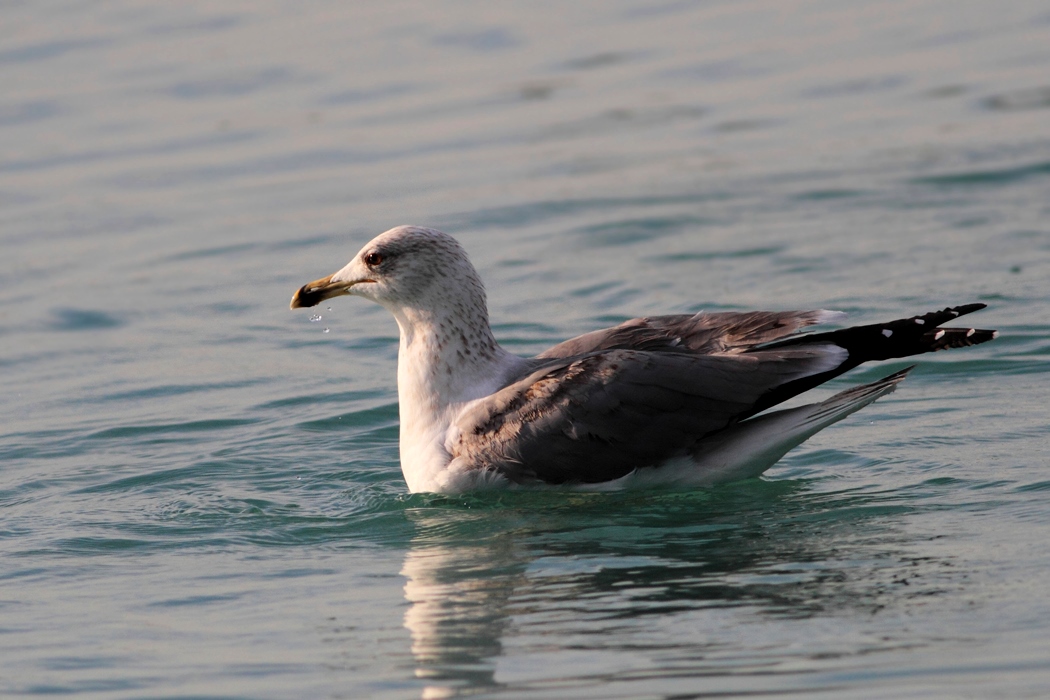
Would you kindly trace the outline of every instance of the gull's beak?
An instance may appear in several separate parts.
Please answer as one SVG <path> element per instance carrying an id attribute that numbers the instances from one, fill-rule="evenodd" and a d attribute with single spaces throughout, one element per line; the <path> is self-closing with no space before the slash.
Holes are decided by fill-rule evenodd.
<path id="1" fill-rule="evenodd" d="M 291 300 L 290 309 L 312 307 L 328 299 L 339 296 L 349 295 L 349 289 L 355 282 L 340 281 L 332 282 L 337 273 L 324 278 L 313 281 L 303 286 L 296 291 Z"/>

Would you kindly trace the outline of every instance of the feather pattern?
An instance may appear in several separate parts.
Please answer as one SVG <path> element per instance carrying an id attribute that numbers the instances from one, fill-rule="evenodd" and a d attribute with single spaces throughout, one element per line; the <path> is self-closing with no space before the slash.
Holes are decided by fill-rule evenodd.
<path id="1" fill-rule="evenodd" d="M 371 241 L 341 271 L 302 286 L 292 298 L 292 308 L 312 306 L 336 295 L 357 295 L 381 304 L 392 312 L 401 330 L 398 369 L 402 468 L 411 491 L 451 492 L 518 485 L 571 485 L 578 488 L 621 488 L 659 484 L 700 485 L 756 476 L 805 439 L 894 389 L 907 370 L 804 407 L 763 412 L 860 364 L 983 343 L 997 336 L 995 331 L 939 326 L 985 306 L 973 303 L 889 322 L 807 334 L 798 332 L 813 325 L 841 320 L 845 315 L 825 310 L 680 314 L 633 319 L 559 343 L 534 358 L 519 358 L 500 347 L 491 333 L 483 284 L 462 248 L 451 236 L 431 229 L 405 226 L 392 229 Z"/>

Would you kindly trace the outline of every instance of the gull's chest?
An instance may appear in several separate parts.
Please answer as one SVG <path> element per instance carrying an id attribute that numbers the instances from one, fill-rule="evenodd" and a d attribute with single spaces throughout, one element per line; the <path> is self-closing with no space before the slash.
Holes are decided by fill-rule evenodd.
<path id="1" fill-rule="evenodd" d="M 455 430 L 455 423 L 464 406 L 472 401 L 489 395 L 501 388 L 506 376 L 522 361 L 509 355 L 500 362 L 483 359 L 465 352 L 470 348 L 434 342 L 433 338 L 420 343 L 418 334 L 414 343 L 402 341 L 398 360 L 398 385 L 400 428 L 399 442 L 402 470 L 411 492 L 457 490 L 450 481 L 459 482 L 464 475 L 448 473 L 452 456 L 447 447 L 450 432 Z"/>
<path id="2" fill-rule="evenodd" d="M 444 397 L 448 389 L 447 382 L 440 379 L 431 355 L 418 352 L 415 348 L 402 346 L 399 354 L 398 371 L 398 387 L 400 430 L 399 444 L 402 469 L 411 492 L 436 490 L 436 483 L 441 472 L 447 467 L 450 458 L 443 446 L 449 423 Z"/>

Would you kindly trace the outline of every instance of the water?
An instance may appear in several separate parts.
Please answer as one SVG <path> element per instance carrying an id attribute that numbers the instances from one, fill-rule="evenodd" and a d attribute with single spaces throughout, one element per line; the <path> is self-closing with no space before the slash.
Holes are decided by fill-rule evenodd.
<path id="1" fill-rule="evenodd" d="M 1050 13 L 1044 3 L 746 1 L 529 3 L 147 3 L 118 0 L 108 3 L 9 3 L 0 8 L 0 365 L 0 694 L 100 697 L 457 697 L 651 698 L 750 695 L 1033 697 L 1050 694 L 1050 468 L 1050 387 Z M 297 286 L 338 269 L 371 236 L 398 223 L 434 224 L 459 236 L 488 282 L 496 333 L 512 351 L 530 355 L 563 338 L 640 314 L 752 308 L 837 308 L 867 323 L 968 301 L 990 304 L 973 322 L 1004 333 L 995 343 L 924 358 L 900 390 L 810 441 L 757 481 L 692 493 L 508 494 L 456 498 L 407 494 L 398 468 L 394 321 L 362 300 L 338 299 L 318 322 L 286 308 Z M 835 391 L 904 365 L 892 362 L 833 382 Z"/>

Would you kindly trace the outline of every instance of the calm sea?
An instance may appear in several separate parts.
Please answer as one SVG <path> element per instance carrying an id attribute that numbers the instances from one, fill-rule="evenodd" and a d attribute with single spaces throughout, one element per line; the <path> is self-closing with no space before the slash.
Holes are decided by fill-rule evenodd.
<path id="1" fill-rule="evenodd" d="M 102 698 L 353 698 L 1050 697 L 1050 6 L 1040 0 L 764 0 L 532 2 L 111 2 L 3 2 L 0 16 L 0 695 Z M 690 493 L 409 495 L 399 472 L 395 324 L 382 309 L 351 298 L 292 314 L 287 302 L 298 285 L 338 270 L 371 236 L 400 223 L 433 225 L 460 237 L 488 283 L 496 336 L 521 355 L 636 315 L 706 310 L 832 308 L 869 323 L 971 301 L 990 305 L 972 323 L 1003 332 L 993 344 L 926 357 L 898 391 L 811 440 L 758 480 Z M 834 391 L 904 366 L 904 361 L 860 370 L 827 388 Z"/>

